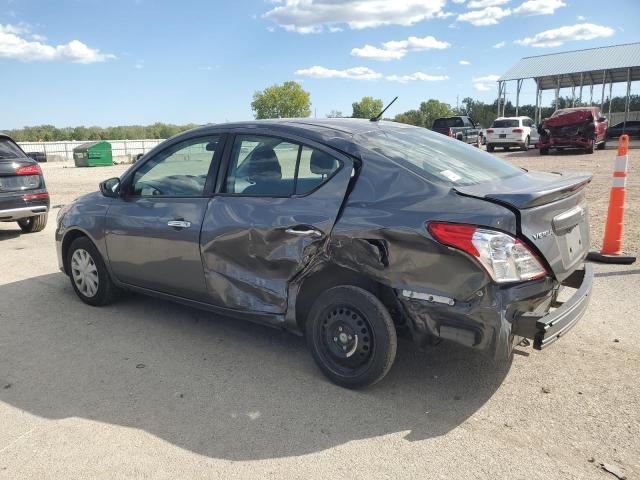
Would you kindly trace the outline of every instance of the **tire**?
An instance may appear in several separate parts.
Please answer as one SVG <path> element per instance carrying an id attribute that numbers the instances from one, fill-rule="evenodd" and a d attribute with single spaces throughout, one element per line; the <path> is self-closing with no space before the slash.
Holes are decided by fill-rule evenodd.
<path id="1" fill-rule="evenodd" d="M 585 149 L 585 153 L 588 154 L 593 154 L 594 152 L 594 145 L 595 141 L 591 141 L 588 147 L 586 148 Z"/>
<path id="2" fill-rule="evenodd" d="M 482 141 L 481 136 L 478 135 L 476 140 L 475 145 L 476 148 L 480 148 L 482 143 Z"/>
<path id="3" fill-rule="evenodd" d="M 548 155 L 549 153 L 549 149 L 547 148 L 541 148 L 539 151 L 540 155 Z"/>
<path id="4" fill-rule="evenodd" d="M 74 291 L 83 302 L 93 306 L 101 306 L 113 302 L 119 295 L 120 291 L 111 280 L 101 255 L 88 237 L 79 237 L 73 241 L 67 253 L 66 268 Z M 95 286 L 91 289 L 91 280 L 95 281 Z"/>
<path id="5" fill-rule="evenodd" d="M 521 150 L 526 151 L 528 151 L 530 143 L 530 138 L 531 137 L 527 136 L 523 145 L 521 148 Z"/>
<path id="6" fill-rule="evenodd" d="M 18 225 L 24 233 L 34 233 L 42 231 L 46 227 L 48 215 L 46 213 L 42 215 L 34 216 L 21 219 L 17 221 Z"/>
<path id="7" fill-rule="evenodd" d="M 492 144 L 487 144 L 486 147 L 487 152 L 494 152 L 494 145 Z"/>
<path id="8" fill-rule="evenodd" d="M 508 151 L 510 150 L 510 146 L 504 146 L 503 149 L 506 153 Z"/>
<path id="9" fill-rule="evenodd" d="M 605 150 L 606 148 L 606 139 L 601 142 L 601 143 L 597 145 L 597 149 L 600 150 Z"/>
<path id="10" fill-rule="evenodd" d="M 314 359 L 322 372 L 334 383 L 343 387 L 353 389 L 367 387 L 381 380 L 389 371 L 395 359 L 397 347 L 397 338 L 394 324 L 388 311 L 376 296 L 362 288 L 351 286 L 338 286 L 327 290 L 320 295 L 314 303 L 309 313 L 305 327 L 307 343 Z"/>

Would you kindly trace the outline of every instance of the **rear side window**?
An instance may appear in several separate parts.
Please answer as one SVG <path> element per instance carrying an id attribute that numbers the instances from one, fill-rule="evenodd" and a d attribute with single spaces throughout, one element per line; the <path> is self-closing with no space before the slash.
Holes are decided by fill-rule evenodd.
<path id="1" fill-rule="evenodd" d="M 452 127 L 459 127 L 463 126 L 463 120 L 458 117 L 454 117 L 450 118 L 440 118 L 435 120 L 433 124 L 433 128 Z"/>
<path id="2" fill-rule="evenodd" d="M 492 125 L 492 127 L 497 128 L 508 128 L 519 127 L 519 120 L 515 119 L 509 119 L 507 120 L 495 120 Z"/>
<path id="3" fill-rule="evenodd" d="M 400 164 L 406 163 L 418 170 L 431 180 L 453 186 L 461 186 L 493 181 L 522 174 L 522 170 L 494 156 L 467 146 L 461 142 L 443 140 L 441 136 L 424 128 L 408 127 L 388 127 L 356 136 L 363 147 L 368 148 Z"/>
<path id="4" fill-rule="evenodd" d="M 339 161 L 323 151 L 274 137 L 246 135 L 238 135 L 234 143 L 225 186 L 226 193 L 246 195 L 286 196 L 309 193 L 329 179 L 340 166 Z"/>
<path id="5" fill-rule="evenodd" d="M 20 148 L 11 140 L 7 138 L 0 138 L 0 158 L 25 158 L 26 156 Z"/>

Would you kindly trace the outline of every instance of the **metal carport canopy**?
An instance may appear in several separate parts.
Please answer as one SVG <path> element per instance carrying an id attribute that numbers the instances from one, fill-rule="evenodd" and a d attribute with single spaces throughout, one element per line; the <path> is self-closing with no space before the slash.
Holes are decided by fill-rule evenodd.
<path id="1" fill-rule="evenodd" d="M 586 85 L 593 84 L 614 83 L 640 80 L 640 43 L 626 44 L 602 47 L 523 58 L 499 78 L 498 82 L 535 78 L 540 90 L 545 90 L 578 86 L 582 83 Z"/>

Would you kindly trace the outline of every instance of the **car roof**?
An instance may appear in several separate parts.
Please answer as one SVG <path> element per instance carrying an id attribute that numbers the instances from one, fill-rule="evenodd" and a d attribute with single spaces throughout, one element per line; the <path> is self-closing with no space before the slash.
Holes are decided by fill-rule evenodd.
<path id="1" fill-rule="evenodd" d="M 257 129 L 264 131 L 259 133 L 272 134 L 287 134 L 299 136 L 312 141 L 316 141 L 352 155 L 357 154 L 359 147 L 353 139 L 354 135 L 377 131 L 383 131 L 388 129 L 419 128 L 414 126 L 383 120 L 373 122 L 367 119 L 341 118 L 322 119 L 310 118 L 295 118 L 291 119 L 279 119 L 257 120 L 206 125 L 177 135 L 175 139 L 196 134 L 211 134 L 240 129 L 252 130 Z"/>
<path id="2" fill-rule="evenodd" d="M 504 120 L 521 119 L 528 119 L 531 117 L 525 116 L 519 116 L 515 117 L 515 116 L 513 117 L 499 117 L 495 119 L 498 120 Z"/>

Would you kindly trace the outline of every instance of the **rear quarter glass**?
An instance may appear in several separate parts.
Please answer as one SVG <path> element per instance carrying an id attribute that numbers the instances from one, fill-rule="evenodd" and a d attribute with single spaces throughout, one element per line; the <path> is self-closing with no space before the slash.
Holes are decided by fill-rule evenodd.
<path id="1" fill-rule="evenodd" d="M 449 186 L 462 186 L 495 181 L 523 174 L 524 171 L 501 159 L 457 141 L 447 139 L 431 131 L 417 127 L 409 127 L 387 126 L 388 127 L 356 136 L 357 141 L 363 146 L 401 165 L 406 166 L 432 181 Z"/>

